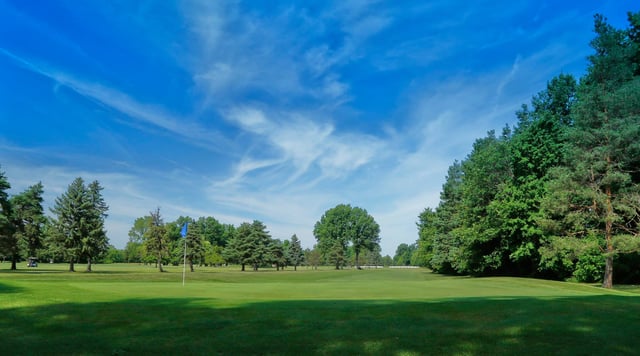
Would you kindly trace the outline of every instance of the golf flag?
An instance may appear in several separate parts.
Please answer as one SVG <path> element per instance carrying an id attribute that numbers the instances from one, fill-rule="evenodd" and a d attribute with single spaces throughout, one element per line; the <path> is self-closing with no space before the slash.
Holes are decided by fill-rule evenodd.
<path id="1" fill-rule="evenodd" d="M 188 223 L 185 223 L 182 228 L 180 232 L 181 236 L 184 237 L 187 235 Z"/>

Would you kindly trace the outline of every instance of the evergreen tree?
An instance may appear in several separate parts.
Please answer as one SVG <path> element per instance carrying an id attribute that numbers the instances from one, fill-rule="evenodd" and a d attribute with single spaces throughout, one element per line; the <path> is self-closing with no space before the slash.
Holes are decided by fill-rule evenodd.
<path id="1" fill-rule="evenodd" d="M 169 241 L 168 241 L 166 228 L 160 213 L 160 209 L 159 207 L 154 211 L 150 212 L 151 223 L 149 227 L 145 232 L 143 237 L 144 239 L 144 245 L 147 253 L 155 257 L 156 264 L 160 272 L 164 271 L 162 266 L 163 260 L 167 255 L 169 251 Z"/>
<path id="2" fill-rule="evenodd" d="M 26 253 L 30 257 L 35 257 L 37 250 L 43 246 L 43 230 L 45 222 L 44 211 L 42 206 L 43 200 L 43 187 L 41 182 L 28 188 L 23 192 L 10 198 L 12 208 L 15 237 L 12 239 L 17 245 L 12 248 L 16 254 L 21 253 Z M 14 266 L 15 257 L 12 261 L 12 270 Z"/>
<path id="3" fill-rule="evenodd" d="M 201 231 L 198 226 L 194 224 L 192 228 L 190 224 L 185 238 L 186 240 L 186 255 L 189 265 L 191 272 L 194 272 L 194 262 L 203 260 L 205 256 L 205 247 L 204 243 L 205 241 Z"/>
<path id="4" fill-rule="evenodd" d="M 18 242 L 15 233 L 16 232 L 11 204 L 9 197 L 8 191 L 11 187 L 3 171 L 0 171 L 0 252 L 11 258 L 12 264 L 11 269 L 16 270 L 16 262 L 19 256 L 18 247 Z"/>
<path id="5" fill-rule="evenodd" d="M 462 190 L 463 174 L 461 162 L 455 161 L 449 168 L 440 196 L 440 202 L 435 211 L 429 208 L 422 212 L 419 216 L 418 226 L 419 234 L 415 256 L 415 264 L 428 267 L 437 272 L 448 273 L 461 273 L 458 268 L 458 259 L 457 254 L 460 250 L 460 241 L 453 233 L 462 225 Z"/>
<path id="6" fill-rule="evenodd" d="M 300 241 L 295 233 L 290 240 L 290 246 L 288 250 L 288 258 L 291 263 L 294 266 L 294 270 L 297 270 L 297 266 L 303 262 L 304 258 L 304 252 L 302 249 Z"/>
<path id="7" fill-rule="evenodd" d="M 104 225 L 104 221 L 107 216 L 108 206 L 104 200 L 101 192 L 103 189 L 97 180 L 89 184 L 87 188 L 87 198 L 89 202 L 89 209 L 86 235 L 82 238 L 81 251 L 81 256 L 87 259 L 87 272 L 92 272 L 92 260 L 104 253 L 108 250 L 109 244 Z"/>
<path id="8" fill-rule="evenodd" d="M 241 265 L 241 270 L 244 271 L 247 264 L 252 266 L 253 271 L 257 271 L 260 266 L 271 261 L 270 248 L 272 239 L 263 223 L 255 219 L 252 223 L 242 223 L 235 231 L 234 236 L 223 250 L 223 255 L 227 261 L 238 263 Z"/>
<path id="9" fill-rule="evenodd" d="M 547 226 L 560 237 L 577 237 L 585 243 L 600 238 L 605 264 L 603 287 L 611 288 L 613 284 L 613 271 L 614 255 L 636 249 L 640 206 L 640 189 L 633 175 L 638 173 L 638 159 L 640 152 L 640 77 L 636 77 L 638 47 L 627 30 L 618 30 L 609 25 L 603 17 L 598 15 L 595 19 L 596 37 L 591 44 L 596 53 L 589 57 L 590 63 L 587 74 L 581 82 L 578 92 L 578 100 L 574 112 L 574 126 L 569 134 L 572 145 L 569 150 L 568 166 L 554 171 L 554 180 L 549 185 L 551 194 L 546 201 Z"/>
<path id="10" fill-rule="evenodd" d="M 272 239 L 264 224 L 260 221 L 254 220 L 251 226 L 247 247 L 248 247 L 248 257 L 245 261 L 252 265 L 254 271 L 257 271 L 259 267 L 269 261 L 269 247 L 271 244 Z"/>
<path id="11" fill-rule="evenodd" d="M 54 240 L 63 252 L 65 257 L 69 262 L 69 271 L 75 271 L 75 264 L 79 259 L 81 255 L 83 243 L 83 239 L 87 237 L 91 228 L 90 225 L 93 220 L 92 202 L 87 198 L 89 193 L 82 178 L 77 177 L 69 186 L 66 192 L 56 198 L 55 203 L 51 211 L 56 216 L 54 224 Z"/>
<path id="12" fill-rule="evenodd" d="M 267 256 L 266 261 L 276 265 L 276 270 L 278 271 L 282 268 L 283 270 L 286 265 L 286 256 L 285 251 L 284 244 L 281 240 L 277 239 L 271 239 L 267 247 Z"/>

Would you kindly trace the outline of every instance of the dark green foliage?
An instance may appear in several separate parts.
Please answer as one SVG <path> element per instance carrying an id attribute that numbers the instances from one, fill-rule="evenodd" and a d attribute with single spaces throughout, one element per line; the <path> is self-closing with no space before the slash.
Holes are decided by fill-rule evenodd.
<path id="1" fill-rule="evenodd" d="M 229 262 L 241 264 L 241 270 L 244 271 L 246 265 L 250 265 L 255 272 L 259 267 L 274 260 L 280 258 L 280 251 L 277 251 L 277 246 L 272 245 L 272 240 L 264 224 L 258 220 L 254 220 L 253 223 L 243 223 L 237 228 L 234 236 L 223 250 L 223 257 Z"/>
<path id="2" fill-rule="evenodd" d="M 191 273 L 194 271 L 194 263 L 202 263 L 204 259 L 206 251 L 205 248 L 205 240 L 202 233 L 201 226 L 194 224 L 193 226 L 189 225 L 185 239 L 186 249 L 186 258 L 188 262 Z"/>
<path id="3" fill-rule="evenodd" d="M 105 252 L 108 247 L 108 241 L 104 227 L 104 222 L 108 208 L 101 195 L 102 188 L 97 180 L 86 186 L 83 179 L 78 176 L 69 186 L 66 192 L 57 198 L 51 211 L 56 216 L 51 229 L 51 241 L 55 249 L 60 250 L 69 262 L 69 271 L 75 271 L 74 264 L 82 258 L 87 259 L 87 271 L 91 272 L 92 259 Z"/>
<path id="4" fill-rule="evenodd" d="M 359 268 L 359 256 L 362 250 L 366 250 L 373 251 L 378 245 L 380 240 L 379 236 L 380 228 L 372 216 L 368 214 L 366 210 L 358 207 L 352 207 L 347 204 L 340 204 L 326 211 L 318 222 L 314 225 L 314 235 L 318 242 L 318 247 L 327 260 L 338 269 L 346 263 L 347 259 L 347 247 L 351 244 L 355 259 L 356 268 Z"/>
<path id="5" fill-rule="evenodd" d="M 92 258 L 96 258 L 107 251 L 109 246 L 104 225 L 104 221 L 107 216 L 108 207 L 103 198 L 101 191 L 103 190 L 98 181 L 93 181 L 87 188 L 87 198 L 90 204 L 90 210 L 88 216 L 88 231 L 82 240 L 81 249 L 81 256 L 88 261 L 87 270 L 90 273 L 91 269 Z"/>
<path id="6" fill-rule="evenodd" d="M 43 245 L 43 230 L 46 219 L 45 219 L 42 205 L 43 201 L 43 187 L 41 183 L 31 186 L 24 191 L 16 195 L 10 197 L 7 191 L 10 187 L 9 183 L 3 172 L 0 171 L 0 255 L 10 258 L 11 264 L 11 270 L 16 270 L 18 259 L 30 257 L 37 257 L 37 252 Z"/>
<path id="7" fill-rule="evenodd" d="M 43 247 L 43 230 L 45 221 L 44 210 L 42 204 L 44 191 L 42 183 L 39 183 L 30 187 L 22 193 L 16 196 L 12 197 L 12 201 L 15 217 L 19 225 L 19 230 L 23 241 L 26 246 L 26 251 L 29 256 L 36 256 L 39 249 Z"/>
<path id="8" fill-rule="evenodd" d="M 170 242 L 167 236 L 167 230 L 160 213 L 160 208 L 158 208 L 154 211 L 150 212 L 149 226 L 144 233 L 143 237 L 146 253 L 154 258 L 157 266 L 160 272 L 164 271 L 162 266 L 163 260 L 168 254 Z"/>
<path id="9" fill-rule="evenodd" d="M 525 105 L 516 114 L 519 121 L 513 132 L 507 128 L 499 138 L 491 131 L 486 138 L 476 140 L 471 154 L 460 164 L 456 163 L 451 167 L 441 195 L 441 202 L 435 210 L 427 209 L 419 217 L 419 236 L 415 261 L 438 272 L 486 275 L 495 274 L 565 278 L 572 277 L 581 281 L 604 279 L 604 286 L 611 287 L 614 261 L 618 253 L 633 253 L 640 250 L 638 227 L 640 223 L 640 96 L 640 14 L 629 14 L 630 28 L 623 30 L 614 29 L 602 16 L 595 16 L 595 37 L 591 44 L 594 49 L 587 72 L 578 85 L 572 76 L 560 75 L 549 82 L 546 89 L 532 98 L 531 109 Z M 605 268 L 599 271 L 604 260 Z"/>
<path id="10" fill-rule="evenodd" d="M 288 259 L 293 266 L 296 271 L 298 266 L 304 261 L 304 252 L 302 249 L 300 241 L 296 235 L 294 234 L 291 238 L 289 247 L 288 252 Z"/>
<path id="11" fill-rule="evenodd" d="M 12 213 L 12 221 L 14 234 L 13 238 L 9 240 L 15 245 L 9 248 L 13 252 L 12 265 L 12 269 L 14 269 L 19 254 L 22 258 L 32 257 L 37 257 L 38 250 L 43 247 L 43 230 L 45 222 L 44 210 L 42 206 L 43 200 L 43 187 L 41 182 L 28 188 L 23 192 L 10 198 Z"/>
<path id="12" fill-rule="evenodd" d="M 593 236 L 601 239 L 606 263 L 603 279 L 603 287 L 612 287 L 614 255 L 620 252 L 614 244 L 615 236 L 630 234 L 637 236 L 640 206 L 640 189 L 633 176 L 638 172 L 638 157 L 640 150 L 640 77 L 634 77 L 636 63 L 633 62 L 637 49 L 630 38 L 628 31 L 614 29 L 600 16 L 596 16 L 595 30 L 597 35 L 591 44 L 596 53 L 589 58 L 591 63 L 578 91 L 578 100 L 573 111 L 574 125 L 568 134 L 572 144 L 567 151 L 569 160 L 566 166 L 554 172 L 554 181 L 549 184 L 549 195 L 544 207 L 549 219 L 556 221 L 551 232 L 559 236 Z"/>
<path id="13" fill-rule="evenodd" d="M 287 256 L 285 251 L 285 247 L 284 243 L 280 240 L 276 239 L 271 239 L 267 247 L 267 256 L 264 262 L 270 263 L 276 266 L 276 270 L 278 271 L 282 268 L 283 270 L 287 263 Z"/>
<path id="14" fill-rule="evenodd" d="M 18 243 L 17 238 L 15 235 L 16 228 L 13 219 L 13 212 L 10 201 L 8 191 L 11 187 L 3 171 L 0 171 L 0 252 L 2 255 L 10 258 L 12 262 L 12 270 L 16 269 L 16 261 L 18 257 Z"/>
<path id="15" fill-rule="evenodd" d="M 414 255 L 416 265 L 428 267 L 437 272 L 446 273 L 456 273 L 460 259 L 457 256 L 461 242 L 454 234 L 454 230 L 460 227 L 462 222 L 461 208 L 462 198 L 462 184 L 463 174 L 461 164 L 456 161 L 449 169 L 440 197 L 440 203 L 435 211 L 427 209 L 420 214 L 418 223 L 419 237 L 417 244 L 417 249 Z"/>
<path id="16" fill-rule="evenodd" d="M 338 269 L 343 265 L 345 252 L 348 244 L 349 236 L 350 217 L 351 205 L 340 204 L 333 208 L 326 211 L 318 222 L 314 225 L 314 235 L 318 243 L 318 248 L 326 259 Z"/>

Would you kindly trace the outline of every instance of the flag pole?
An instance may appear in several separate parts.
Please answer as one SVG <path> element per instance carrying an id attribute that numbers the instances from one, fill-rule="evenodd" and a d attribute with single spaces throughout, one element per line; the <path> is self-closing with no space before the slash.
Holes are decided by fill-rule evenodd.
<path id="1" fill-rule="evenodd" d="M 185 285 L 186 267 L 186 238 L 185 236 L 184 253 L 183 271 L 182 285 L 184 286 Z"/>
<path id="2" fill-rule="evenodd" d="M 186 269 L 186 257 L 187 241 L 186 234 L 187 236 L 188 223 L 185 223 L 181 231 L 181 234 L 185 241 L 184 244 L 184 250 L 183 269 L 183 274 L 182 283 L 183 287 L 185 285 Z"/>

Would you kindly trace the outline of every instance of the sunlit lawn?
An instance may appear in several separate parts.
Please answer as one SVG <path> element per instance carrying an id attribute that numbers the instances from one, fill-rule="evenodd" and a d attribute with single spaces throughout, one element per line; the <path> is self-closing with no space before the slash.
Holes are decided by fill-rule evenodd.
<path id="1" fill-rule="evenodd" d="M 98 265 L 93 273 L 68 273 L 65 265 L 48 265 L 11 272 L 6 263 L 0 265 L 0 342 L 4 354 L 102 354 L 225 354 L 305 355 L 316 354 L 446 355 L 471 354 L 637 354 L 640 349 L 640 287 L 609 291 L 588 285 L 515 278 L 473 278 L 440 276 L 425 270 L 317 270 L 241 272 L 234 269 L 199 268 L 195 273 L 187 273 L 186 284 L 182 286 L 182 267 L 170 267 L 166 273 L 160 273 L 150 266 Z"/>

